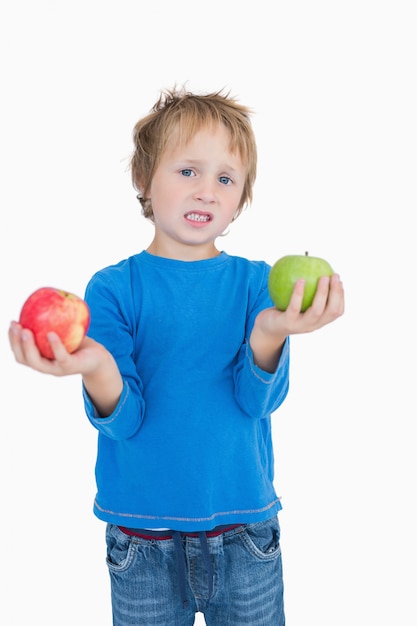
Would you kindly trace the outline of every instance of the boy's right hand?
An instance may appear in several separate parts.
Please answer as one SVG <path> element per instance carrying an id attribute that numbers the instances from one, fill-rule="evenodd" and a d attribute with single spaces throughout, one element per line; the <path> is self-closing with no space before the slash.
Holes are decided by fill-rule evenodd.
<path id="1" fill-rule="evenodd" d="M 102 345 L 89 337 L 85 337 L 77 350 L 72 353 L 68 352 L 56 333 L 51 332 L 48 337 L 55 358 L 53 360 L 43 357 L 36 345 L 33 334 L 29 329 L 25 329 L 18 322 L 12 322 L 9 329 L 9 339 L 11 347 L 17 362 L 27 366 L 39 372 L 59 376 L 78 374 L 85 375 L 91 374 L 95 369 L 99 368 L 106 355 L 107 351 Z"/>
<path id="2" fill-rule="evenodd" d="M 101 344 L 86 335 L 77 350 L 71 353 L 68 352 L 56 333 L 51 332 L 48 337 L 55 358 L 51 360 L 42 356 L 36 345 L 33 334 L 30 330 L 22 328 L 18 322 L 12 322 L 9 331 L 9 341 L 17 362 L 27 366 L 39 372 L 61 377 L 66 375 L 81 374 L 85 388 L 97 410 L 98 414 L 103 417 L 111 414 L 117 405 L 123 389 L 123 381 L 116 362 L 110 352 Z"/>

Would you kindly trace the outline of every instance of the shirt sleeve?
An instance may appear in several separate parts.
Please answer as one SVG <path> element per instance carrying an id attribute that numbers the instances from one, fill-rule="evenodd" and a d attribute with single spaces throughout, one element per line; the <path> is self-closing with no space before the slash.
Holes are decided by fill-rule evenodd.
<path id="1" fill-rule="evenodd" d="M 96 274 L 87 285 L 85 299 L 89 306 L 91 315 L 91 321 L 88 335 L 106 347 L 116 360 L 123 380 L 123 391 L 116 407 L 112 414 L 106 417 L 100 417 L 85 388 L 83 388 L 84 405 L 88 419 L 99 432 L 112 439 L 119 440 L 126 439 L 136 434 L 142 423 L 145 410 L 145 404 L 143 396 L 143 384 L 138 374 L 133 360 L 134 348 L 134 324 L 129 308 L 129 300 L 123 292 L 123 285 L 121 281 L 112 281 L 109 277 L 102 274 Z"/>
<path id="2" fill-rule="evenodd" d="M 237 362 L 234 369 L 234 387 L 235 399 L 242 410 L 251 418 L 260 419 L 269 417 L 283 402 L 287 395 L 289 387 L 289 374 L 290 342 L 288 336 L 284 343 L 278 364 L 275 372 L 271 373 L 264 371 L 255 364 L 253 354 L 248 341 L 257 316 L 263 309 L 274 306 L 268 290 L 268 279 L 270 268 L 266 263 L 261 263 L 256 269 L 261 270 L 261 274 L 255 283 L 248 309 L 246 328 L 246 339 L 238 354 Z"/>
<path id="3" fill-rule="evenodd" d="M 261 369 L 255 364 L 252 351 L 248 341 L 245 342 L 240 351 L 237 364 L 234 372 L 235 400 L 243 411 L 250 417 L 256 419 L 266 418 L 280 406 L 286 398 L 289 387 L 289 337 L 286 338 L 276 370 L 272 374 Z"/>

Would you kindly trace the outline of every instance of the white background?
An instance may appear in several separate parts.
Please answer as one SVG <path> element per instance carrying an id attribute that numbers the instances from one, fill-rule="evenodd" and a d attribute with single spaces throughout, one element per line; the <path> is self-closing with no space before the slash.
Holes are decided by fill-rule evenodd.
<path id="1" fill-rule="evenodd" d="M 376 1 L 210 2 L 69 1 L 3 2 L 0 16 L 1 78 L 0 152 L 1 156 L 0 217 L 1 290 L 0 351 L 2 401 L 1 472 L 2 593 L 0 621 L 8 626 L 85 624 L 111 626 L 108 573 L 104 561 L 104 524 L 92 516 L 96 435 L 84 416 L 79 378 L 53 379 L 16 365 L 7 340 L 9 321 L 17 318 L 24 299 L 39 286 L 52 285 L 82 294 L 93 271 L 143 249 L 152 237 L 152 227 L 141 215 L 127 169 L 133 124 L 155 103 L 160 89 L 187 83 L 189 90 L 208 91 L 225 87 L 256 112 L 253 120 L 259 148 L 259 171 L 253 204 L 218 244 L 230 253 L 273 262 L 285 253 L 309 253 L 326 258 L 341 275 L 346 289 L 346 315 L 331 326 L 292 341 L 291 390 L 283 407 L 274 415 L 277 486 L 284 508 L 280 514 L 288 626 L 416 625 L 415 399 L 416 301 L 415 221 L 416 209 L 416 22 L 411 1 Z"/>

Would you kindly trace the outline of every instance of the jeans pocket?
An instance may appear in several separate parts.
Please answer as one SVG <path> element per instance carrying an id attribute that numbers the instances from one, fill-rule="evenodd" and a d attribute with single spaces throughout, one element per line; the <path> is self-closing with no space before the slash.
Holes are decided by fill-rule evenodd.
<path id="1" fill-rule="evenodd" d="M 280 531 L 278 519 L 276 517 L 266 521 L 247 525 L 245 529 L 240 535 L 242 541 L 249 552 L 259 560 L 272 560 L 281 556 L 280 539 Z"/>
<path id="2" fill-rule="evenodd" d="M 106 562 L 110 571 L 117 572 L 127 571 L 136 558 L 137 548 L 137 543 L 134 538 L 122 532 L 117 526 L 108 523 L 106 531 L 106 539 L 107 551 Z"/>

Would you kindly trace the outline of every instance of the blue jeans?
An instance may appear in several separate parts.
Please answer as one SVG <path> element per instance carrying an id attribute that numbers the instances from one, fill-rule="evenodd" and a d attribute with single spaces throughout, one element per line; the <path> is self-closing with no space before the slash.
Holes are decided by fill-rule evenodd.
<path id="1" fill-rule="evenodd" d="M 185 566 L 184 583 L 181 588 L 178 571 L 178 538 L 162 540 L 148 539 L 128 535 L 117 526 L 108 524 L 106 533 L 107 549 L 107 562 L 110 574 L 114 626 L 193 626 L 196 612 L 203 612 L 207 626 L 284 626 L 282 562 L 279 540 L 280 532 L 278 518 L 241 526 L 207 539 L 205 549 L 201 537 L 181 536 L 182 561 Z"/>

